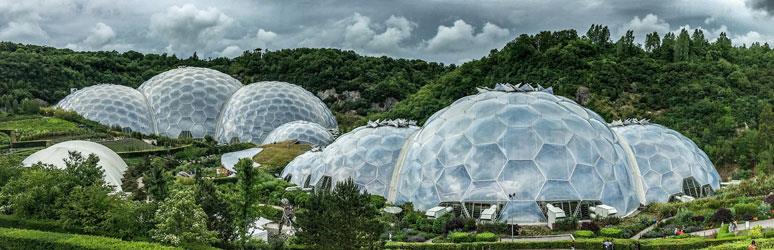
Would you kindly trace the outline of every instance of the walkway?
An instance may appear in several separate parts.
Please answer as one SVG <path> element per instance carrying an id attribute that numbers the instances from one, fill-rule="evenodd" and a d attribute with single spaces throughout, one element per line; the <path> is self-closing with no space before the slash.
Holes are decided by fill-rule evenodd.
<path id="1" fill-rule="evenodd" d="M 743 222 L 738 223 L 739 229 L 740 231 L 745 230 L 747 230 L 755 226 L 761 225 L 764 228 L 774 228 L 774 219 L 767 219 L 769 220 L 754 221 L 750 222 L 750 228 L 745 228 L 745 223 Z M 701 231 L 690 233 L 690 235 L 701 236 L 707 236 L 712 235 L 717 233 L 719 229 L 715 228 L 716 229 L 712 229 Z"/>
<path id="2" fill-rule="evenodd" d="M 501 241 L 508 242 L 538 242 L 555 241 L 570 240 L 574 240 L 574 237 L 570 234 L 561 234 L 559 235 L 551 235 L 539 236 L 525 237 L 505 238 L 501 238 L 500 242 Z"/>

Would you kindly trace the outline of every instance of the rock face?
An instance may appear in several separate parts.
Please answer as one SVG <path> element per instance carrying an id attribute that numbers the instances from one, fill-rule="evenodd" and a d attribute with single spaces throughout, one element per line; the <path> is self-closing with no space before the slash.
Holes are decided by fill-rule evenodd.
<path id="1" fill-rule="evenodd" d="M 579 86 L 576 92 L 576 102 L 584 106 L 586 106 L 590 100 L 590 92 L 589 88 L 583 86 Z"/>

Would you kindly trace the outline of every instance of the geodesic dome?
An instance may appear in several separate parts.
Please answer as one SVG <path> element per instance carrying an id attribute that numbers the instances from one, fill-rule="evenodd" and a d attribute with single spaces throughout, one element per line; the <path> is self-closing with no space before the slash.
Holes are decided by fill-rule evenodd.
<path id="1" fill-rule="evenodd" d="M 635 158 L 642 180 L 646 202 L 667 202 L 673 194 L 684 194 L 699 197 L 707 196 L 720 188 L 720 176 L 706 154 L 691 140 L 678 132 L 660 125 L 636 120 L 627 120 L 627 122 L 615 122 L 611 125 L 613 130 L 622 137 L 631 149 Z"/>
<path id="2" fill-rule="evenodd" d="M 323 126 L 313 122 L 303 121 L 293 121 L 281 125 L 269 133 L 263 141 L 262 144 L 266 144 L 290 140 L 296 140 L 301 143 L 322 146 L 326 146 L 333 141 L 333 135 Z"/>
<path id="3" fill-rule="evenodd" d="M 247 85 L 235 92 L 224 108 L 217 131 L 217 140 L 222 143 L 228 143 L 236 139 L 243 142 L 261 143 L 271 131 L 283 124 L 293 121 L 302 120 L 317 123 L 326 128 L 333 129 L 337 127 L 336 119 L 331 112 L 319 98 L 299 86 L 285 82 L 265 81 Z"/>
<path id="4" fill-rule="evenodd" d="M 137 90 L 126 86 L 110 84 L 98 84 L 81 89 L 72 93 L 58 103 L 57 107 L 75 112 L 87 119 L 95 121 L 107 126 L 117 126 L 130 129 L 135 132 L 146 134 L 154 134 L 155 132 L 153 119 L 151 115 L 151 110 L 146 101 L 144 96 Z"/>
<path id="5" fill-rule="evenodd" d="M 103 178 L 106 184 L 112 186 L 114 190 L 121 191 L 122 189 L 121 185 L 124 172 L 127 170 L 127 166 L 120 156 L 110 149 L 100 144 L 88 141 L 72 140 L 58 143 L 34 153 L 22 161 L 23 165 L 29 167 L 39 162 L 52 165 L 63 170 L 66 166 L 64 160 L 69 158 L 69 151 L 78 151 L 84 158 L 91 154 L 95 154 L 99 159 L 98 164 L 104 172 Z"/>
<path id="6" fill-rule="evenodd" d="M 398 159 L 405 141 L 408 137 L 419 129 L 418 127 L 407 123 L 399 125 L 387 125 L 387 122 L 379 123 L 372 122 L 368 125 L 359 127 L 341 136 L 323 150 L 318 168 L 311 171 L 311 184 L 315 186 L 331 186 L 350 178 L 363 190 L 376 195 L 386 196 L 392 182 L 394 174 L 394 167 Z"/>
<path id="7" fill-rule="evenodd" d="M 194 138 L 202 138 L 208 135 L 214 136 L 219 116 L 224 104 L 233 93 L 243 86 L 240 82 L 228 75 L 212 69 L 193 67 L 182 67 L 164 72 L 153 77 L 145 82 L 137 89 L 147 97 L 148 103 L 152 109 L 157 125 L 158 133 L 169 137 L 176 138 L 184 131 L 189 131 Z"/>
<path id="8" fill-rule="evenodd" d="M 625 153 L 616 136 L 600 116 L 568 99 L 529 87 L 498 84 L 496 89 L 483 90 L 478 94 L 461 98 L 448 107 L 433 115 L 407 145 L 405 160 L 398 164 L 399 177 L 395 193 L 388 194 L 388 201 L 413 202 L 415 208 L 425 210 L 442 203 L 471 204 L 498 204 L 499 220 L 511 223 L 532 223 L 545 222 L 544 210 L 546 203 L 565 202 L 571 211 L 564 210 L 569 216 L 579 212 L 583 204 L 592 205 L 601 203 L 617 208 L 619 215 L 629 214 L 639 206 L 640 201 Z"/>
<path id="9" fill-rule="evenodd" d="M 311 185 L 311 183 L 307 183 L 307 181 L 311 176 L 311 172 L 313 169 L 317 169 L 321 159 L 322 152 L 318 149 L 313 149 L 302 154 L 298 156 L 290 162 L 288 164 L 283 170 L 281 177 L 286 179 L 290 182 L 298 186 L 303 187 L 307 187 L 307 185 Z"/>

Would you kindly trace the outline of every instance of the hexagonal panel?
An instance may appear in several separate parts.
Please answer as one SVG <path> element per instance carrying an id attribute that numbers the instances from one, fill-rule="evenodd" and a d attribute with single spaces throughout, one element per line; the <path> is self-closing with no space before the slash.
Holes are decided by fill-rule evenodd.
<path id="1" fill-rule="evenodd" d="M 475 120 L 468 129 L 465 135 L 471 142 L 475 144 L 479 144 L 494 143 L 502 134 L 505 129 L 505 125 L 497 119 L 493 117 L 488 118 L 484 118 Z"/>
<path id="2" fill-rule="evenodd" d="M 540 149 L 540 145 L 542 145 L 542 141 L 531 128 L 508 128 L 500 139 L 498 144 L 501 145 L 508 158 L 508 159 L 519 160 L 532 160 Z"/>
<path id="3" fill-rule="evenodd" d="M 508 162 L 499 177 L 498 180 L 500 184 L 506 193 L 516 197 L 513 199 L 526 200 L 530 200 L 535 199 L 539 192 L 545 181 L 545 178 L 533 161 L 523 160 L 513 160 Z"/>
<path id="4" fill-rule="evenodd" d="M 471 173 L 471 177 L 476 180 L 488 180 L 497 178 L 498 175 L 502 169 L 507 159 L 500 149 L 498 145 L 494 144 L 486 144 L 484 145 L 477 145 L 473 147 L 466 161 L 465 165 L 468 169 L 469 173 Z"/>
<path id="5" fill-rule="evenodd" d="M 437 181 L 436 188 L 440 194 L 460 194 L 460 195 L 466 191 L 471 181 L 471 179 L 466 169 L 462 166 L 455 166 L 443 170 Z"/>
<path id="6" fill-rule="evenodd" d="M 540 114 L 533 109 L 525 105 L 508 105 L 501 110 L 498 117 L 505 125 L 513 127 L 529 127 L 540 118 Z"/>
<path id="7" fill-rule="evenodd" d="M 582 199 L 587 200 L 594 200 L 599 198 L 604 182 L 602 179 L 593 167 L 588 165 L 578 164 L 575 168 L 571 178 L 571 183 Z"/>
<path id="8" fill-rule="evenodd" d="M 463 164 L 467 155 L 470 150 L 471 152 L 473 146 L 465 136 L 461 135 L 457 135 L 448 139 L 441 149 L 438 155 L 438 159 L 446 166 L 451 166 Z"/>
<path id="9" fill-rule="evenodd" d="M 575 164 L 572 156 L 569 152 L 566 147 L 558 145 L 548 144 L 544 144 L 537 156 L 535 160 L 542 173 L 550 180 L 568 180 L 570 176 L 570 170 Z"/>

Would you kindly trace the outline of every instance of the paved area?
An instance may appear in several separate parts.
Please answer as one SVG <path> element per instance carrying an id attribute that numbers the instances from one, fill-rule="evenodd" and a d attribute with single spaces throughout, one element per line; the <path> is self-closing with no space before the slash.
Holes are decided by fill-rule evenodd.
<path id="1" fill-rule="evenodd" d="M 501 241 L 508 242 L 534 242 L 553 241 L 570 240 L 574 240 L 573 236 L 569 234 L 564 234 L 560 235 L 548 235 L 544 236 L 528 237 L 505 238 L 502 238 Z"/>
<path id="2" fill-rule="evenodd" d="M 635 235 L 630 238 L 631 239 L 639 239 L 646 233 L 653 230 L 653 229 L 657 227 L 658 223 L 665 221 L 667 221 L 672 219 L 675 217 L 671 217 L 664 219 L 644 229 Z"/>
<path id="3" fill-rule="evenodd" d="M 754 221 L 750 222 L 750 228 L 745 227 L 745 223 L 743 222 L 738 222 L 738 230 L 743 231 L 759 225 L 763 227 L 764 228 L 774 228 L 774 219 L 767 219 L 769 220 Z M 712 229 L 701 231 L 690 233 L 690 235 L 701 236 L 707 236 L 712 235 L 717 233 L 719 229 L 715 228 L 716 229 Z"/>

